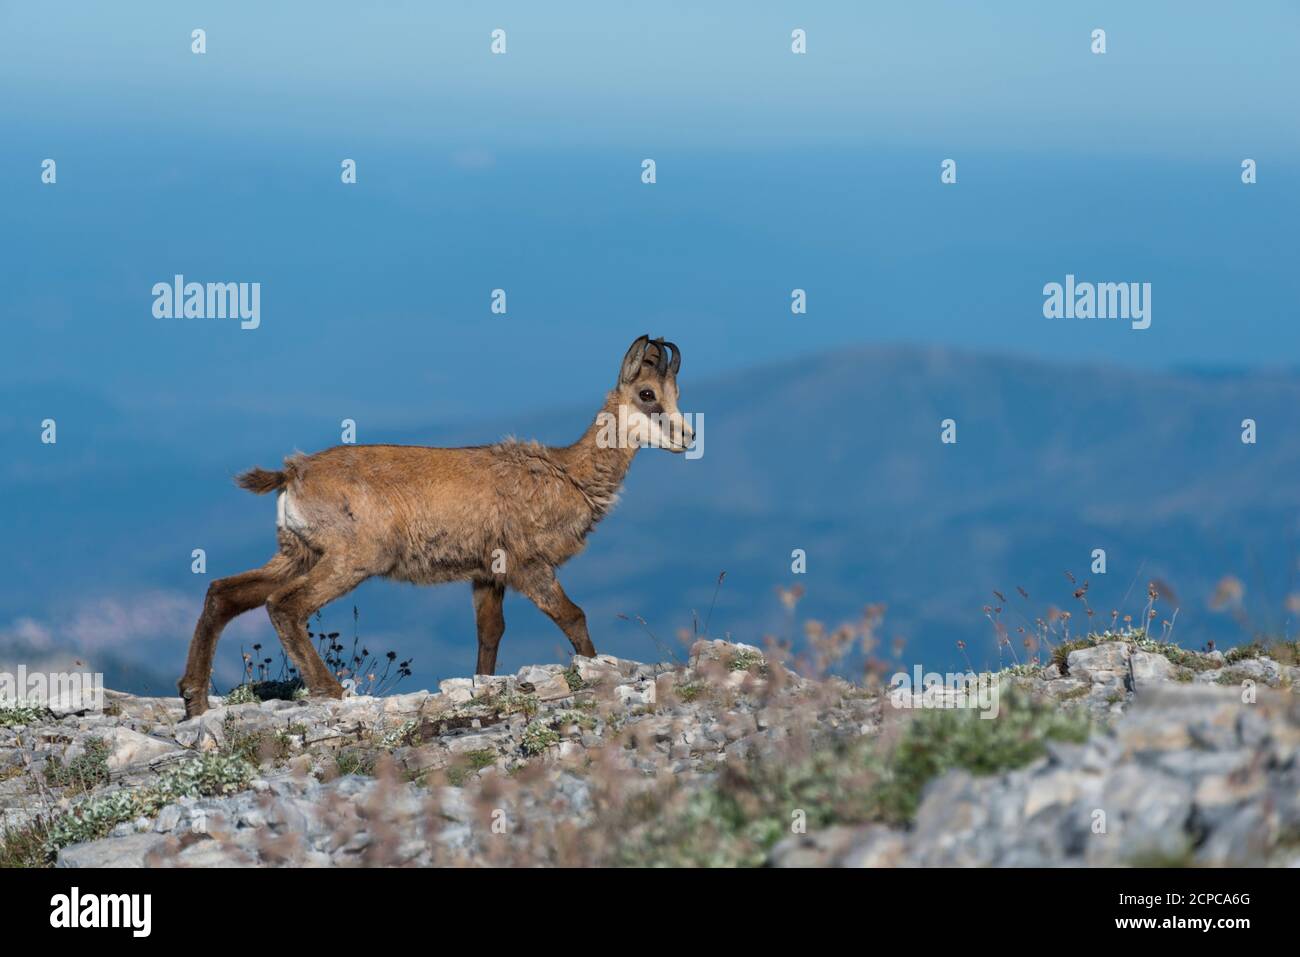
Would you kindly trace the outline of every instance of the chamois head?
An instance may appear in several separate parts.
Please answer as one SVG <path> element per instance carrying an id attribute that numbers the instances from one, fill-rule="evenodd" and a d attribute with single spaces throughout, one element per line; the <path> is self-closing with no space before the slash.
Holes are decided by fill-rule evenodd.
<path id="1" fill-rule="evenodd" d="M 664 448 L 676 453 L 685 452 L 695 436 L 678 409 L 678 390 L 676 377 L 681 361 L 680 349 L 673 343 L 643 335 L 634 341 L 623 359 L 615 392 L 620 407 L 625 407 L 628 434 L 632 444 Z"/>

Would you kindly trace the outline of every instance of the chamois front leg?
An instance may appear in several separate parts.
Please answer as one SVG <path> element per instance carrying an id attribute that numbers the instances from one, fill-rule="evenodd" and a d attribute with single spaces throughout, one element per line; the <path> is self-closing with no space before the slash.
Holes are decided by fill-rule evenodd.
<path id="1" fill-rule="evenodd" d="M 495 673 L 497 649 L 505 628 L 503 612 L 504 585 L 489 581 L 473 581 L 473 599 L 476 615 L 478 650 L 476 674 L 491 675 Z"/>
<path id="2" fill-rule="evenodd" d="M 589 636 L 585 615 L 581 608 L 571 601 L 561 587 L 552 568 L 545 565 L 530 565 L 521 571 L 515 578 L 512 584 L 555 622 L 570 640 L 577 655 L 594 658 L 596 652 Z"/>

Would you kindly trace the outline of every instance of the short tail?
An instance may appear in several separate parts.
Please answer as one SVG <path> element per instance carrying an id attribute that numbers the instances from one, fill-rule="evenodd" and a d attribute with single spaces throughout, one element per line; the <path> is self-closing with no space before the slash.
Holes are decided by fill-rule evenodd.
<path id="1" fill-rule="evenodd" d="M 283 471 L 274 471 L 258 468 L 254 468 L 238 476 L 235 481 L 241 488 L 260 495 L 281 489 L 287 484 L 288 478 L 287 473 Z"/>

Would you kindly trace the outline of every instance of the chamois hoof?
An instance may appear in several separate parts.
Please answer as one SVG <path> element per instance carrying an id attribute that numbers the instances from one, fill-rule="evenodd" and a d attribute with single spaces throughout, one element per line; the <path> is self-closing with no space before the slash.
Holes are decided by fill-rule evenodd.
<path id="1" fill-rule="evenodd" d="M 206 694 L 197 694 L 181 689 L 180 694 L 184 707 L 186 720 L 205 714 L 209 707 L 208 699 Z"/>

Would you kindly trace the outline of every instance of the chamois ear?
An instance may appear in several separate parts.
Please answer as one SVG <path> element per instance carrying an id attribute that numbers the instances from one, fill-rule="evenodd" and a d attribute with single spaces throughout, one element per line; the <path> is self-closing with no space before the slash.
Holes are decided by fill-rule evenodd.
<path id="1" fill-rule="evenodd" d="M 624 357 L 621 367 L 619 379 L 619 384 L 628 384 L 635 380 L 640 372 L 643 360 L 650 341 L 648 335 L 642 335 L 634 341 Z"/>

